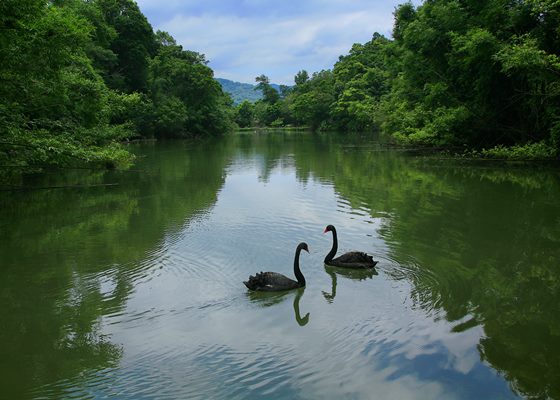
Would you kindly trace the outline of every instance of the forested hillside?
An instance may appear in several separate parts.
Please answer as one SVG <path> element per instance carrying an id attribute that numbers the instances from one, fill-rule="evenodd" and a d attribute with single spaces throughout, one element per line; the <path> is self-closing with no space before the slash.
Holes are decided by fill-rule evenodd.
<path id="1" fill-rule="evenodd" d="M 215 78 L 221 85 L 223 90 L 231 96 L 235 105 L 242 103 L 244 101 L 248 101 L 253 103 L 263 98 L 262 92 L 253 84 L 243 83 L 221 78 Z M 276 84 L 272 83 L 271 87 L 280 92 L 281 85 Z"/>
<path id="2" fill-rule="evenodd" d="M 215 78 L 221 85 L 223 90 L 231 96 L 233 100 L 234 104 L 239 104 L 246 100 L 250 102 L 255 102 L 263 97 L 260 91 L 255 90 L 255 86 L 251 84 L 232 81 L 227 79 L 219 78 Z"/>
<path id="3" fill-rule="evenodd" d="M 553 0 L 533 0 L 515 1 L 495 0 L 480 2 L 457 0 L 430 0 L 417 7 L 408 2 L 396 8 L 392 40 L 376 33 L 368 43 L 353 45 L 348 54 L 341 57 L 332 69 L 309 74 L 303 70 L 296 75 L 294 87 L 281 99 L 264 99 L 251 110 L 248 104 L 238 106 L 238 122 L 240 111 L 245 117 L 251 113 L 256 124 L 291 124 L 306 125 L 316 130 L 378 131 L 400 143 L 412 145 L 450 146 L 481 150 L 483 155 L 519 158 L 550 158 L 560 154 L 560 2 Z M 259 114 L 258 107 L 265 108 L 267 112 Z M 273 117 L 261 118 L 268 113 Z"/>
<path id="4" fill-rule="evenodd" d="M 0 4 L 0 134 L 0 166 L 30 170 L 49 165 L 90 164 L 111 166 L 124 165 L 131 161 L 132 156 L 118 144 L 127 138 L 159 137 L 177 137 L 221 134 L 232 128 L 231 99 L 223 93 L 203 55 L 183 49 L 167 32 L 155 32 L 133 0 L 62 0 L 47 2 L 40 0 L 3 0 Z"/>

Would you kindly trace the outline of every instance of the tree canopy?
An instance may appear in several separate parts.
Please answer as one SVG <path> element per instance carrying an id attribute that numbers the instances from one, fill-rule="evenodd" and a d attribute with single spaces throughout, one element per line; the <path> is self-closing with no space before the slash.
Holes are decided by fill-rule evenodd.
<path id="1" fill-rule="evenodd" d="M 363 44 L 354 44 L 347 55 L 341 56 L 331 71 L 323 71 L 310 75 L 303 69 L 294 76 L 295 86 L 281 101 L 290 114 L 284 118 L 315 129 L 367 132 L 377 131 L 403 144 L 438 146 L 463 146 L 467 148 L 484 149 L 484 154 L 548 157 L 560 155 L 560 28 L 560 3 L 552 0 L 502 1 L 477 2 L 458 0 L 430 0 L 417 7 L 410 3 L 401 4 L 395 10 L 392 40 L 374 32 L 371 40 Z"/>
<path id="2" fill-rule="evenodd" d="M 395 9 L 392 39 L 374 32 L 370 42 L 354 44 L 346 55 L 341 56 L 332 69 L 311 73 L 301 69 L 294 77 L 295 86 L 275 88 L 264 73 L 255 79 L 263 99 L 234 108 L 231 98 L 223 92 L 202 54 L 183 49 L 168 32 L 155 32 L 133 0 L 60 0 L 45 2 L 38 0 L 4 0 L 0 5 L 0 148 L 1 175 L 5 175 L 8 167 L 29 171 L 51 165 L 88 164 L 111 167 L 129 165 L 133 157 L 118 144 L 131 138 L 215 135 L 232 130 L 235 120 L 239 126 L 274 126 L 301 125 L 316 130 L 379 132 L 399 143 L 477 149 L 486 155 L 517 157 L 557 157 L 560 153 L 560 3 L 556 0 L 492 1 L 430 0 L 418 6 L 406 2 Z"/>
<path id="3" fill-rule="evenodd" d="M 0 5 L 0 150 L 0 164 L 4 175 L 7 167 L 30 170 L 52 165 L 90 164 L 104 166 L 128 165 L 133 157 L 118 144 L 129 138 L 220 134 L 232 128 L 231 101 L 215 81 L 203 55 L 182 49 L 168 33 L 154 33 L 151 26 L 133 0 L 61 0 L 50 2 L 35 0 L 5 0 Z"/>

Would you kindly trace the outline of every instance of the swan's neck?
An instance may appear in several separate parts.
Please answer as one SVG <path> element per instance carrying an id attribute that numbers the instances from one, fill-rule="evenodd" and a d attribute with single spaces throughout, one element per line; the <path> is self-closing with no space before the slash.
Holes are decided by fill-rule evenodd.
<path id="1" fill-rule="evenodd" d="M 337 251 L 338 245 L 337 238 L 337 234 L 335 229 L 332 230 L 333 238 L 333 244 L 331 250 L 327 255 L 324 260 L 325 263 L 327 263 L 333 259 Z"/>
<path id="2" fill-rule="evenodd" d="M 294 262 L 294 274 L 299 284 L 300 284 L 305 287 L 306 282 L 304 277 L 300 269 L 299 264 L 299 259 L 301 251 L 301 250 L 302 249 L 298 248 L 295 255 Z"/>

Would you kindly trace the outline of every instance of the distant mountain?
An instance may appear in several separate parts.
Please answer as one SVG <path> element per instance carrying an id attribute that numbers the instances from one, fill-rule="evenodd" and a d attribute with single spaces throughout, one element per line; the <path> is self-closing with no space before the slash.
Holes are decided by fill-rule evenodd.
<path id="1" fill-rule="evenodd" d="M 260 90 L 255 90 L 256 85 L 245 83 L 237 82 L 226 79 L 220 78 L 215 78 L 221 85 L 224 91 L 230 94 L 233 99 L 235 104 L 239 104 L 245 100 L 252 102 L 254 102 L 262 98 L 262 94 Z M 270 85 L 278 91 L 280 92 L 279 85 L 275 84 Z"/>

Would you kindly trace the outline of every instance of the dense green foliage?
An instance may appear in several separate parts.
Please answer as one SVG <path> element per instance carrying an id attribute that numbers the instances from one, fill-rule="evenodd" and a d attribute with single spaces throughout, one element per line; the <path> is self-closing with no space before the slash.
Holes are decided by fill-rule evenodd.
<path id="1" fill-rule="evenodd" d="M 252 102 L 248 99 L 246 99 L 236 106 L 235 113 L 235 120 L 238 126 L 242 128 L 256 126 L 260 127 L 265 126 L 280 127 L 291 123 L 293 118 L 284 101 L 282 101 L 291 90 L 289 86 L 281 85 L 271 84 L 268 77 L 264 74 L 254 78 L 257 83 L 255 86 L 250 85 L 255 93 L 259 93 L 259 100 Z"/>
<path id="2" fill-rule="evenodd" d="M 230 113 L 231 99 L 223 94 L 220 84 L 214 80 L 212 70 L 206 66 L 206 61 L 203 55 L 190 51 L 185 51 L 166 33 L 158 32 L 158 48 L 156 56 L 150 60 L 148 82 L 150 97 L 153 103 L 153 135 L 158 136 L 175 137 L 180 136 L 201 135 L 226 132 L 230 129 L 231 118 Z"/>
<path id="3" fill-rule="evenodd" d="M 236 109 L 215 78 L 203 55 L 182 49 L 168 33 L 154 31 L 133 0 L 60 0 L 51 2 L 4 0 L 0 6 L 0 166 L 7 168 L 35 169 L 47 165 L 87 164 L 113 167 L 130 163 L 133 157 L 118 144 L 132 137 L 181 137 L 218 134 L 232 129 L 234 119 L 240 127 L 302 125 L 317 130 L 378 131 L 403 144 L 475 148 L 484 156 L 514 158 L 548 158 L 560 155 L 560 5 L 556 0 L 492 1 L 481 3 L 459 0 L 430 0 L 417 7 L 408 2 L 396 8 L 392 40 L 376 34 L 366 44 L 356 44 L 329 70 L 310 74 L 304 70 L 297 73 L 293 87 L 271 85 L 266 75 L 257 76 L 253 92 L 262 98 L 253 103 L 238 103 Z"/>
<path id="4" fill-rule="evenodd" d="M 560 145 L 560 2 L 553 0 L 493 1 L 479 2 L 456 0 L 430 0 L 417 7 L 408 2 L 396 8 L 392 41 L 378 34 L 365 44 L 355 44 L 347 55 L 341 57 L 331 71 L 322 71 L 311 76 L 304 70 L 295 76 L 295 88 L 284 98 L 285 107 L 296 122 L 317 129 L 333 129 L 349 131 L 379 131 L 404 144 L 439 146 L 466 146 L 470 148 L 489 149 L 483 154 L 535 158 L 558 156 Z M 518 146 L 511 151 L 508 146 Z"/>
<path id="5" fill-rule="evenodd" d="M 554 134 L 559 128 L 560 107 L 559 103 L 560 66 L 557 55 L 560 49 L 558 14 L 560 7 L 559 2 L 532 1 L 508 2 L 504 1 L 476 2 L 444 1 L 429 1 L 414 11 L 410 4 L 401 6 L 396 13 L 394 48 L 398 55 L 390 94 L 385 101 L 387 119 L 381 123 L 388 132 L 404 142 L 435 144 L 466 144 L 472 146 L 486 146 L 522 144 L 543 141 L 557 150 L 559 143 Z"/>
<path id="6" fill-rule="evenodd" d="M 253 103 L 249 102 L 248 100 L 244 100 L 242 103 L 237 106 L 235 116 L 235 121 L 240 128 L 243 128 L 252 126 L 254 118 L 254 107 Z"/>
<path id="7" fill-rule="evenodd" d="M 27 170 L 50 165 L 70 165 L 87 163 L 94 165 L 116 166 L 129 164 L 133 157 L 119 145 L 122 140 L 133 137 L 148 137 L 204 135 L 221 133 L 231 128 L 230 99 L 222 91 L 202 55 L 181 49 L 168 34 L 160 32 L 156 34 L 133 0 L 62 0 L 51 2 L 36 0 L 5 0 L 0 5 L 0 139 L 0 171 L 12 168 Z"/>

